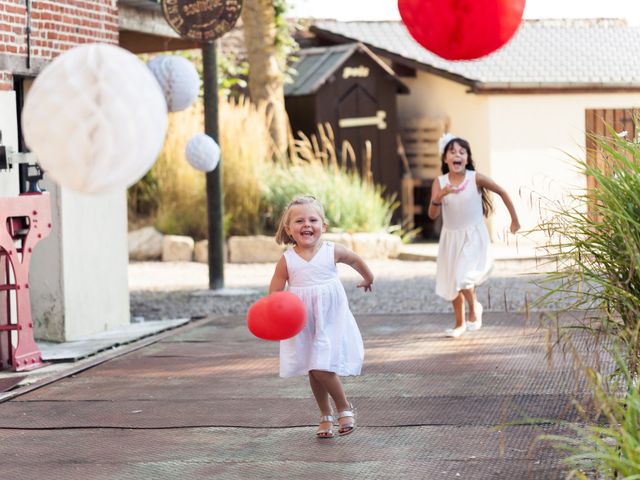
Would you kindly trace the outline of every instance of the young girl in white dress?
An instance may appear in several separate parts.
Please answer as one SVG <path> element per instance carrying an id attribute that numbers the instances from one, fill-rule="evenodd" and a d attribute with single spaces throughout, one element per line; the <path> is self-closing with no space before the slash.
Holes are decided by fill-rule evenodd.
<path id="1" fill-rule="evenodd" d="M 359 375 L 363 364 L 364 352 L 362 338 L 354 317 L 349 308 L 346 293 L 337 273 L 336 262 L 347 263 L 362 276 L 362 280 L 357 286 L 366 292 L 372 289 L 373 275 L 368 266 L 358 255 L 341 245 L 322 240 L 322 234 L 326 231 L 327 223 L 322 205 L 312 196 L 301 196 L 293 199 L 284 210 L 276 236 L 277 243 L 292 245 L 278 261 L 270 284 L 269 293 L 283 290 L 288 283 L 288 290 L 301 298 L 306 307 L 307 321 L 302 331 L 297 336 L 280 342 L 280 377 L 308 375 L 312 392 L 320 410 L 320 422 L 316 435 L 320 438 L 332 438 L 334 422 L 330 401 L 331 396 L 337 409 L 338 435 L 345 435 L 354 431 L 356 425 L 353 408 L 347 399 L 339 376 Z"/>
<path id="2" fill-rule="evenodd" d="M 477 301 L 475 287 L 487 279 L 493 267 L 493 259 L 490 252 L 490 240 L 483 216 L 487 216 L 493 211 L 487 190 L 494 192 L 500 196 L 509 212 L 511 219 L 510 232 L 516 234 L 520 226 L 514 206 L 507 192 L 487 176 L 475 172 L 470 146 L 467 141 L 446 133 L 440 140 L 440 148 L 443 174 L 434 180 L 428 214 L 431 219 L 435 219 L 442 213 L 443 226 L 440 235 L 437 261 L 436 284 L 436 294 L 452 303 L 455 316 L 455 327 L 446 330 L 445 334 L 450 337 L 458 337 L 467 331 L 479 330 L 482 325 L 482 305 Z M 465 299 L 469 309 L 469 321 L 465 321 Z"/>

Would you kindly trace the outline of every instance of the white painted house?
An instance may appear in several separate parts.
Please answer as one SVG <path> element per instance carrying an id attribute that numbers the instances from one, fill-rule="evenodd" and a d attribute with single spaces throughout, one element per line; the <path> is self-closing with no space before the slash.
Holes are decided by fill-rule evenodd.
<path id="1" fill-rule="evenodd" d="M 570 156 L 585 159 L 587 142 L 585 130 L 601 130 L 600 116 L 605 116 L 617 131 L 626 130 L 636 135 L 629 110 L 640 105 L 640 27 L 629 26 L 623 20 L 525 20 L 513 39 L 499 51 L 478 60 L 454 62 L 443 60 L 425 49 L 413 40 L 401 22 L 318 22 L 311 29 L 321 44 L 361 42 L 391 65 L 411 94 L 397 96 L 400 127 L 417 118 L 448 116 L 451 132 L 470 141 L 477 168 L 507 189 L 514 201 L 524 229 L 531 229 L 537 225 L 540 214 L 536 195 L 559 198 L 565 189 L 577 190 L 586 186 L 586 178 L 579 174 Z M 492 221 L 492 235 L 495 242 L 505 241 L 510 219 L 500 199 L 493 199 L 497 209 Z"/>

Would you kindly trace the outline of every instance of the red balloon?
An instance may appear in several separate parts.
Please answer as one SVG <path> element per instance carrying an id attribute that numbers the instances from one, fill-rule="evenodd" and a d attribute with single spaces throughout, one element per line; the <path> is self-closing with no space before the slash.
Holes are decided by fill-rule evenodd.
<path id="1" fill-rule="evenodd" d="M 253 335 L 259 338 L 267 340 L 282 340 L 290 338 L 298 334 L 304 327 L 306 320 L 306 309 L 304 304 L 300 298 L 291 292 L 285 291 L 273 293 L 256 301 L 249 309 L 247 313 L 247 326 Z"/>
<path id="2" fill-rule="evenodd" d="M 526 0 L 398 0 L 398 6 L 401 17 L 409 32 L 418 43 L 435 54 L 448 60 L 468 60 L 485 56 L 506 44 L 516 32 L 521 22 Z"/>

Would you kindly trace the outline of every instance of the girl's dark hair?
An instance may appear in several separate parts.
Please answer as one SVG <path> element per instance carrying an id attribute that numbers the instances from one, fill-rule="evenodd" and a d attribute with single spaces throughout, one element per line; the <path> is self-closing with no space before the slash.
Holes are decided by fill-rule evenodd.
<path id="1" fill-rule="evenodd" d="M 452 149 L 454 142 L 466 150 L 468 155 L 468 159 L 466 169 L 469 170 L 475 171 L 475 165 L 473 161 L 472 154 L 469 142 L 461 138 L 453 138 L 448 142 L 443 150 L 441 157 L 441 170 L 443 175 L 449 173 L 449 168 L 445 161 L 446 154 L 451 147 Z M 483 212 L 484 216 L 487 217 L 493 212 L 493 206 L 488 192 L 484 187 L 480 187 L 479 191 L 480 191 L 482 200 Z"/>

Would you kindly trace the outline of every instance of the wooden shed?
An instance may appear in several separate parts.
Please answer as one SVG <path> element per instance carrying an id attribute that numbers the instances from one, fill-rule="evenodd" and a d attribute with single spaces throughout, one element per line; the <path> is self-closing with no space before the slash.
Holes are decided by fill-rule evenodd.
<path id="1" fill-rule="evenodd" d="M 397 118 L 396 95 L 409 93 L 408 88 L 398 79 L 393 70 L 361 43 L 352 43 L 334 46 L 302 49 L 297 54 L 299 60 L 292 66 L 296 73 L 293 83 L 285 85 L 285 99 L 286 107 L 294 133 L 301 131 L 308 135 L 317 132 L 318 124 L 329 123 L 334 131 L 336 148 L 339 156 L 344 141 L 349 141 L 358 159 L 358 167 L 361 172 L 367 139 L 371 144 L 371 169 L 374 182 L 385 187 L 385 192 L 396 194 L 399 200 L 401 195 L 401 180 L 404 170 L 397 152 Z"/>

